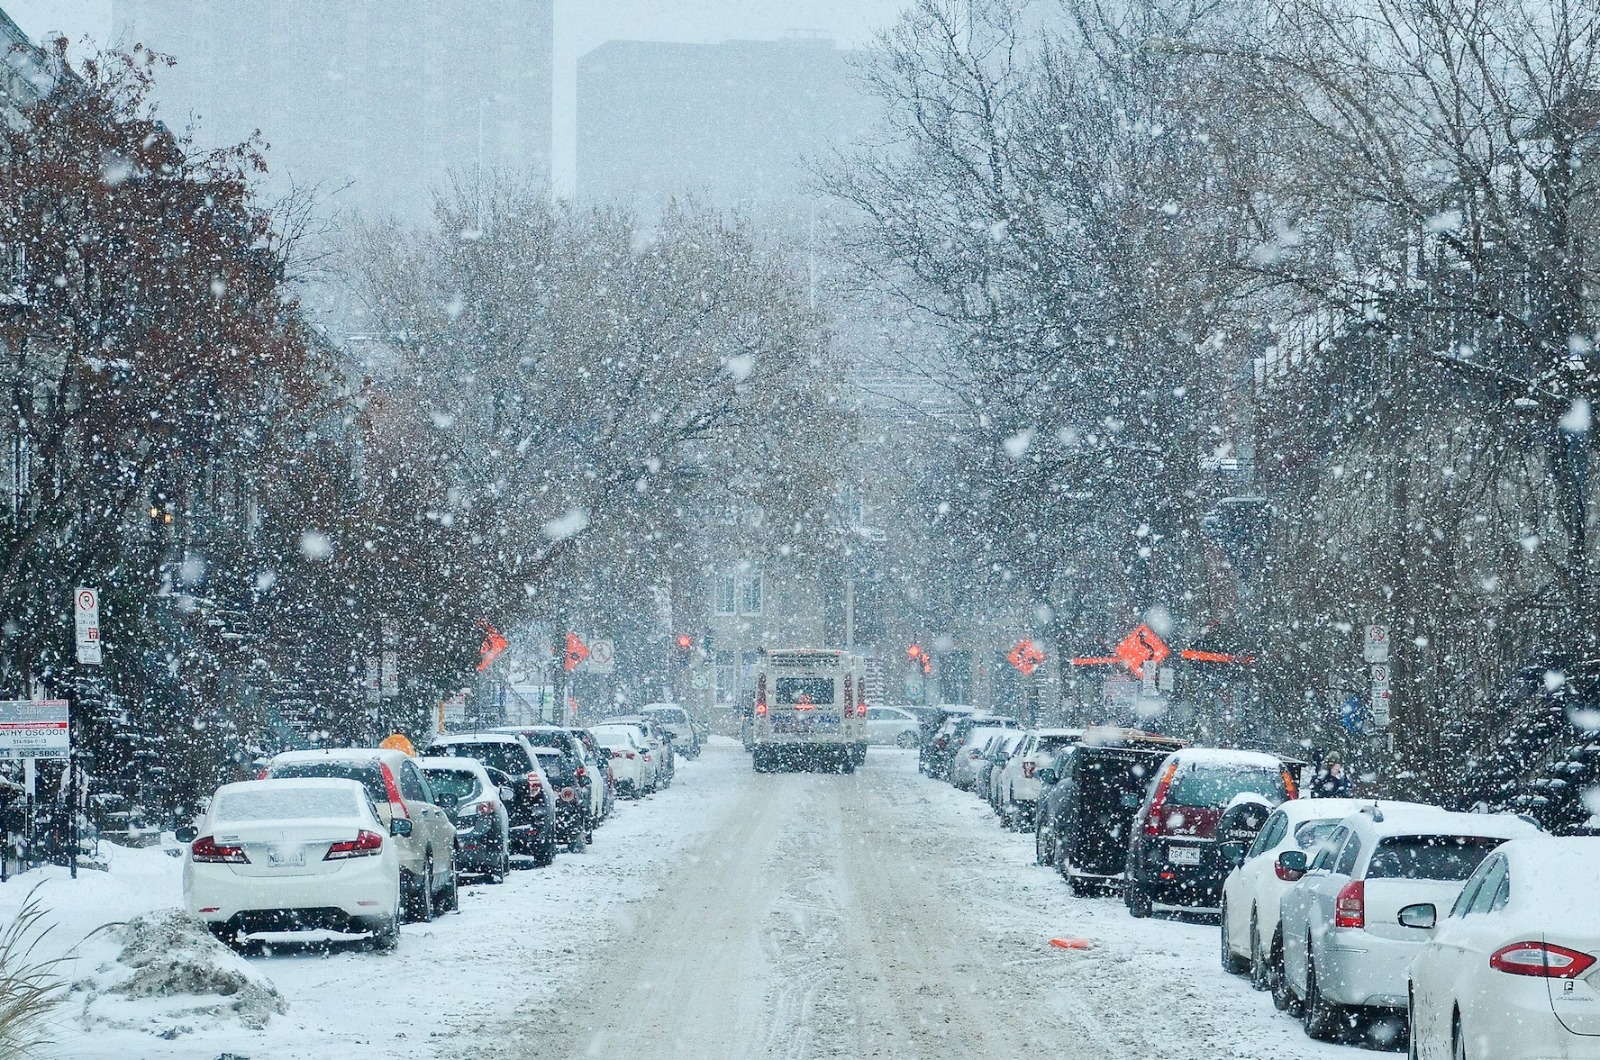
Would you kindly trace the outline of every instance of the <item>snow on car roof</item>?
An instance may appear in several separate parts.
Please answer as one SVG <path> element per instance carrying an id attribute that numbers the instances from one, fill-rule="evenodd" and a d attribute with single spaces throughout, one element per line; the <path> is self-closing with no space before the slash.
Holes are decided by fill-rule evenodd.
<path id="1" fill-rule="evenodd" d="M 466 773 L 476 775 L 484 771 L 483 765 L 477 759 L 454 757 L 425 756 L 417 759 L 418 765 L 425 769 Z"/>
<path id="2" fill-rule="evenodd" d="M 478 733 L 443 733 L 430 742 L 434 745 L 445 744 L 476 743 L 495 743 L 520 742 L 520 734 L 513 732 L 482 732 Z"/>
<path id="3" fill-rule="evenodd" d="M 1041 737 L 1049 736 L 1053 737 L 1058 736 L 1077 738 L 1083 736 L 1084 730 L 1077 728 L 1042 728 L 1033 730 L 1034 735 Z"/>
<path id="4" fill-rule="evenodd" d="M 1282 761 L 1274 755 L 1262 752 L 1215 748 L 1196 748 L 1192 747 L 1174 751 L 1174 760 L 1186 765 L 1192 764 L 1214 766 L 1224 768 L 1282 769 Z"/>
<path id="5" fill-rule="evenodd" d="M 325 748 L 282 752 L 270 759 L 270 766 L 331 761 L 377 762 L 392 756 L 408 757 L 399 751 L 381 748 Z"/>
<path id="6" fill-rule="evenodd" d="M 1486 814 L 1449 811 L 1435 805 L 1410 802 L 1382 800 L 1362 800 L 1360 806 L 1366 808 L 1376 805 L 1382 817 L 1381 822 L 1363 808 L 1344 819 L 1359 831 L 1370 831 L 1380 836 L 1405 835 L 1471 835 L 1508 839 L 1539 835 L 1539 827 L 1529 821 L 1511 814 Z"/>
<path id="7" fill-rule="evenodd" d="M 1277 809 L 1285 814 L 1290 822 L 1296 824 L 1311 820 L 1341 820 L 1353 813 L 1359 812 L 1362 805 L 1372 805 L 1370 800 L 1364 803 L 1360 800 L 1349 798 L 1327 798 L 1307 797 L 1288 801 L 1279 805 Z"/>
<path id="8" fill-rule="evenodd" d="M 1600 908 L 1593 900 L 1594 881 L 1600 870 L 1600 836 L 1560 837 L 1541 835 L 1513 839 L 1497 849 L 1509 858 L 1511 881 L 1509 904 L 1517 911 L 1541 920 L 1559 922 L 1566 933 L 1582 928 L 1586 933 L 1600 926 Z"/>

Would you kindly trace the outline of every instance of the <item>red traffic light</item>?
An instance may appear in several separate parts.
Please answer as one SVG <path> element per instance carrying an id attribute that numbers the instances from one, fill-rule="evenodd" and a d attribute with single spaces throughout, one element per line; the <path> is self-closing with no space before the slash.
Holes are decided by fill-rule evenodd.
<path id="1" fill-rule="evenodd" d="M 923 649 L 917 644 L 911 644 L 907 650 L 908 657 L 912 659 L 916 659 L 921 657 L 923 653 Z"/>
<path id="2" fill-rule="evenodd" d="M 676 638 L 676 646 L 682 650 L 690 650 L 693 646 L 693 639 L 690 635 L 684 634 L 679 634 Z"/>

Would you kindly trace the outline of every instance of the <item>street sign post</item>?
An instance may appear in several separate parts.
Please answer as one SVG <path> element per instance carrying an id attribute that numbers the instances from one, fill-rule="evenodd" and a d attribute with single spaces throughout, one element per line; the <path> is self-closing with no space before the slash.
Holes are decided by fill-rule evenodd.
<path id="1" fill-rule="evenodd" d="M 1379 686 L 1375 684 L 1371 690 L 1370 704 L 1372 720 L 1375 727 L 1380 728 L 1386 728 L 1390 725 L 1392 693 L 1388 686 Z"/>
<path id="2" fill-rule="evenodd" d="M 76 658 L 80 665 L 102 665 L 102 652 L 97 591 L 91 588 L 80 587 L 74 593 L 74 621 L 76 637 Z"/>
<path id="3" fill-rule="evenodd" d="M 0 756 L 24 759 L 49 759 L 66 760 L 70 757 L 69 704 L 63 700 L 0 700 Z"/>
<path id="4" fill-rule="evenodd" d="M 1389 662 L 1389 631 L 1386 626 L 1377 624 L 1366 625 L 1363 652 L 1363 661 L 1374 664 Z"/>

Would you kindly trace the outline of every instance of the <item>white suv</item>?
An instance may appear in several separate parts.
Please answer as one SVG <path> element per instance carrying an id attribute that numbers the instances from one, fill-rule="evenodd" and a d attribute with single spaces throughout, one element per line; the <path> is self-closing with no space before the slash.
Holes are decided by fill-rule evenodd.
<path id="1" fill-rule="evenodd" d="M 1300 1001 L 1306 1034 L 1322 1040 L 1334 1034 L 1351 1009 L 1374 1008 L 1402 1012 L 1407 1008 L 1407 969 L 1427 939 L 1398 920 L 1401 908 L 1422 902 L 1448 908 L 1479 863 L 1506 840 L 1539 835 L 1538 826 L 1516 816 L 1458 813 L 1416 803 L 1386 802 L 1369 805 L 1345 819 L 1308 865 L 1304 850 L 1284 850 L 1276 859 L 1290 877 L 1305 873 L 1281 901 L 1284 974 L 1288 992 Z"/>

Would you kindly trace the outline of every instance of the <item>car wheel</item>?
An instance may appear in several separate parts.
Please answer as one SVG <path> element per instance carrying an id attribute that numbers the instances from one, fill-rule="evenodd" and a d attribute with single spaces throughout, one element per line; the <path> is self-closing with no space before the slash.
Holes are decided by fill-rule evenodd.
<path id="1" fill-rule="evenodd" d="M 536 867 L 547 867 L 554 862 L 557 851 L 557 839 L 553 820 L 549 820 L 541 837 L 534 843 L 533 862 Z"/>
<path id="2" fill-rule="evenodd" d="M 413 898 L 413 921 L 421 923 L 428 923 L 434 920 L 436 913 L 434 901 L 434 865 L 432 855 L 430 851 L 425 857 L 423 872 L 419 880 L 414 881 Z"/>
<path id="3" fill-rule="evenodd" d="M 1232 948 L 1228 906 L 1225 900 L 1221 904 L 1219 913 L 1220 925 L 1220 960 L 1222 969 L 1226 973 L 1236 975 L 1245 971 L 1247 966 L 1245 961 L 1235 955 Z"/>
<path id="4" fill-rule="evenodd" d="M 580 819 L 573 827 L 566 845 L 566 852 L 571 853 L 583 853 L 587 850 L 588 837 L 584 822 Z"/>
<path id="5" fill-rule="evenodd" d="M 1150 916 L 1153 910 L 1153 903 L 1147 889 L 1130 873 L 1124 885 L 1125 904 L 1131 916 L 1135 918 L 1144 918 Z"/>
<path id="6" fill-rule="evenodd" d="M 207 927 L 211 935 L 223 945 L 236 949 L 240 947 L 240 936 L 236 930 L 226 923 L 208 922 Z"/>
<path id="7" fill-rule="evenodd" d="M 397 948 L 400 936 L 400 925 L 402 918 L 402 899 L 397 897 L 395 908 L 390 916 L 371 936 L 370 943 L 375 951 L 385 953 L 393 952 Z"/>
<path id="8" fill-rule="evenodd" d="M 1049 864 L 1052 859 L 1046 854 L 1046 830 L 1041 822 L 1035 825 L 1035 864 L 1041 866 Z"/>
<path id="9" fill-rule="evenodd" d="M 1073 895 L 1080 898 L 1088 897 L 1093 893 L 1094 887 L 1090 880 L 1080 876 L 1072 874 L 1068 871 L 1066 875 L 1068 885 Z"/>
<path id="10" fill-rule="evenodd" d="M 509 841 L 502 843 L 500 856 L 494 867 L 487 875 L 486 879 L 489 884 L 498 885 L 504 883 L 510 871 L 510 860 Z"/>
<path id="11" fill-rule="evenodd" d="M 443 898 L 439 907 L 441 912 L 459 912 L 460 907 L 459 878 L 458 862 L 453 850 L 447 880 L 443 893 Z"/>
<path id="12" fill-rule="evenodd" d="M 1419 1060 L 1417 1036 L 1417 1024 L 1415 1012 L 1414 991 L 1413 985 L 1408 982 L 1406 1020 L 1407 1050 L 1408 1060 Z"/>
<path id="13" fill-rule="evenodd" d="M 1314 955 L 1308 939 L 1306 982 L 1306 991 L 1303 1003 L 1302 1022 L 1306 1035 L 1317 1040 L 1327 1040 L 1333 1036 L 1340 1014 L 1339 1007 L 1331 1003 L 1322 995 L 1318 982 Z"/>
<path id="14" fill-rule="evenodd" d="M 1284 957 L 1281 936 L 1275 936 L 1268 958 L 1271 969 L 1269 976 L 1269 987 L 1274 1005 L 1278 1010 L 1298 1016 L 1299 1012 L 1298 1002 L 1290 987 Z"/>
<path id="15" fill-rule="evenodd" d="M 1268 991 L 1271 986 L 1270 979 L 1271 971 L 1269 963 L 1260 945 L 1258 911 L 1253 910 L 1250 928 L 1250 981 L 1253 988 L 1259 991 Z"/>
<path id="16" fill-rule="evenodd" d="M 1453 1015 L 1452 1024 L 1452 1060 L 1467 1060 L 1467 1053 L 1459 1010 Z"/>

